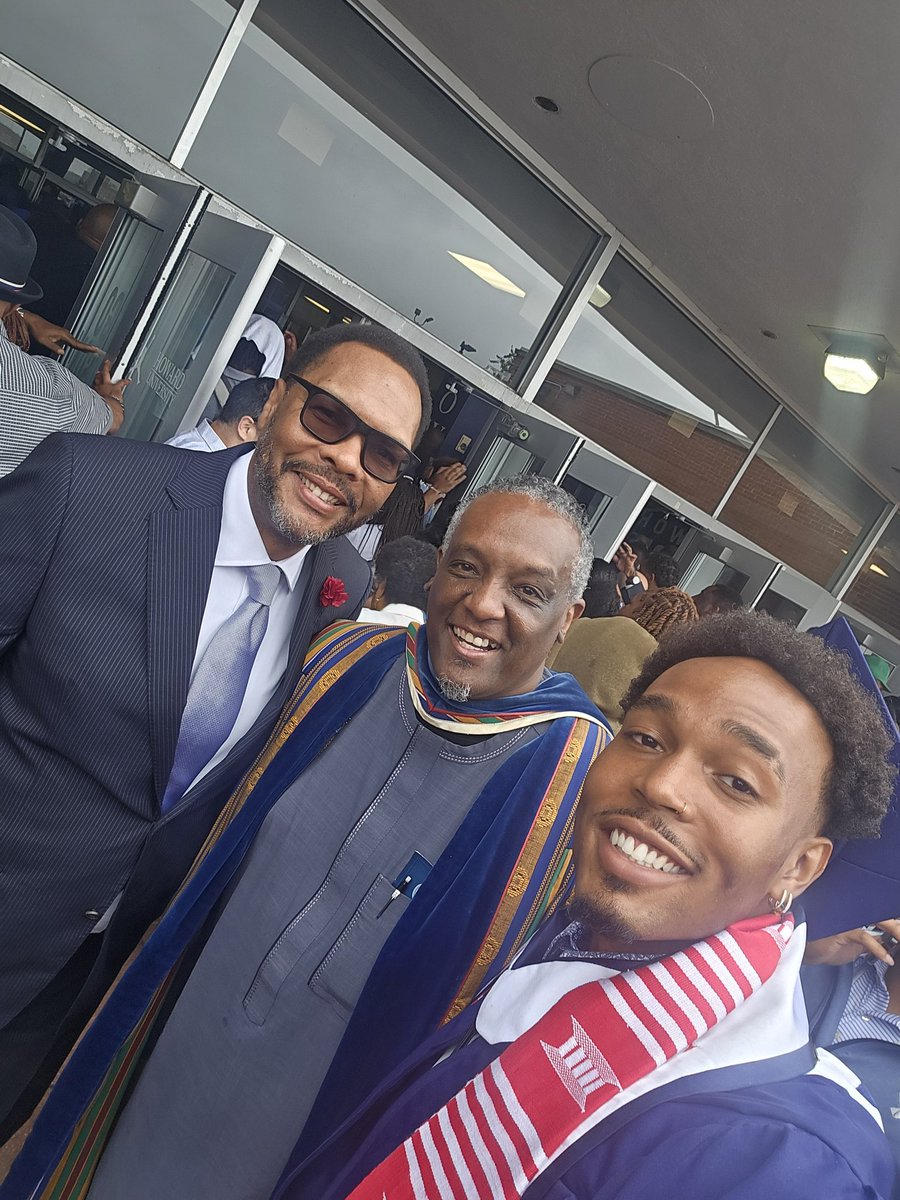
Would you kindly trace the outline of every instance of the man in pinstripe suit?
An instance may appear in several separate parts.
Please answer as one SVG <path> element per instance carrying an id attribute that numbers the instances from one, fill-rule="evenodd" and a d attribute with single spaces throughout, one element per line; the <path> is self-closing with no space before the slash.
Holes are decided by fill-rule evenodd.
<path id="1" fill-rule="evenodd" d="M 411 448 L 431 418 L 426 374 L 420 356 L 395 335 L 373 326 L 340 326 L 312 335 L 288 365 L 300 380 L 279 379 L 261 416 L 259 443 L 202 455 L 166 446 L 68 434 L 49 437 L 0 486 L 0 792 L 4 807 L 0 843 L 0 1118 L 5 1116 L 47 1052 L 67 1013 L 66 1028 L 121 963 L 178 885 L 225 799 L 259 750 L 296 680 L 310 637 L 337 618 L 355 618 L 369 587 L 369 569 L 341 534 L 370 518 L 385 501 L 397 477 L 415 464 Z M 252 607 L 256 643 L 232 635 Z M 259 601 L 253 590 L 260 572 L 271 582 L 270 595 Z M 217 734 L 215 722 L 233 709 L 238 716 Z"/>

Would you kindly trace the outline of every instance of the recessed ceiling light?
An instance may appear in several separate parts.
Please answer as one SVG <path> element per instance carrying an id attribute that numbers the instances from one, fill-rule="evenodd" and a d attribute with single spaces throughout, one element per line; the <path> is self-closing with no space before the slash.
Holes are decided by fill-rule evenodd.
<path id="1" fill-rule="evenodd" d="M 537 95 L 533 98 L 535 104 L 543 110 L 551 113 L 555 113 L 559 112 L 559 105 L 552 99 L 546 96 L 541 95 Z"/>
<path id="2" fill-rule="evenodd" d="M 865 339 L 855 339 L 851 336 L 841 336 L 833 341 L 826 352 L 823 372 L 826 379 L 838 390 L 861 395 L 868 394 L 884 376 L 884 357 L 878 354 Z"/>
<path id="3" fill-rule="evenodd" d="M 487 262 L 449 251 L 450 256 L 491 286 L 496 289 L 522 298 L 526 297 L 526 292 Z"/>
<path id="4" fill-rule="evenodd" d="M 878 564 L 873 563 L 869 565 L 869 570 L 875 573 L 880 576 L 887 578 L 888 576 L 887 572 L 881 568 Z"/>
<path id="5" fill-rule="evenodd" d="M 330 314 L 330 308 L 309 296 L 304 296 L 305 300 L 322 311 Z"/>

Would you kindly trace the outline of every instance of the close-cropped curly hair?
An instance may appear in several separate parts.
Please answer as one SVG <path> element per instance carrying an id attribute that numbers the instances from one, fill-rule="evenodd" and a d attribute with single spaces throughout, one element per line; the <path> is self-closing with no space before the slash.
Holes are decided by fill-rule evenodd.
<path id="1" fill-rule="evenodd" d="M 688 623 L 694 623 L 700 618 L 692 597 L 678 587 L 662 587 L 647 595 L 634 612 L 633 619 L 654 637 L 658 640 L 676 627 Z"/>
<path id="2" fill-rule="evenodd" d="M 681 577 L 681 566 L 672 555 L 661 550 L 651 551 L 647 561 L 647 568 L 654 580 L 658 588 L 665 588 L 677 586 Z"/>
<path id="3" fill-rule="evenodd" d="M 887 758 L 894 744 L 875 699 L 855 680 L 846 656 L 826 646 L 819 638 L 759 612 L 743 609 L 713 615 L 673 631 L 648 659 L 621 701 L 624 712 L 667 670 L 684 661 L 696 658 L 747 657 L 768 665 L 807 699 L 817 712 L 833 745 L 833 760 L 822 799 L 825 817 L 822 834 L 834 839 L 876 838 L 891 800 L 897 770 Z"/>

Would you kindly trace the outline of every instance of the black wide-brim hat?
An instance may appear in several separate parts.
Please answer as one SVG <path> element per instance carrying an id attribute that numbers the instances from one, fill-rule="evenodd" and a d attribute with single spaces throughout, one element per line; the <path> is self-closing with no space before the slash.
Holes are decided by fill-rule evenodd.
<path id="1" fill-rule="evenodd" d="M 0 204 L 0 299 L 14 301 L 20 304 L 26 304 L 40 299 L 44 291 L 29 275 L 37 250 L 36 239 L 30 227 L 14 212 Z"/>

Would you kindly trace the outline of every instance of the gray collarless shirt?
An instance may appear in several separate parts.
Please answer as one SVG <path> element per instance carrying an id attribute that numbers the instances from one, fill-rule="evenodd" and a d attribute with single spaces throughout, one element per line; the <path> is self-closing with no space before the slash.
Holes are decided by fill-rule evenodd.
<path id="1" fill-rule="evenodd" d="M 413 708 L 402 659 L 393 666 L 366 705 L 274 805 L 248 855 L 243 870 L 124 1109 L 90 1189 L 89 1200 L 266 1200 L 302 1129 L 365 982 L 386 939 L 413 898 L 393 897 L 393 885 L 415 852 L 435 863 L 491 776 L 512 753 L 547 727 L 540 725 L 459 744 L 418 721 Z M 416 980 L 397 978 L 397 989 L 416 987 Z"/>

